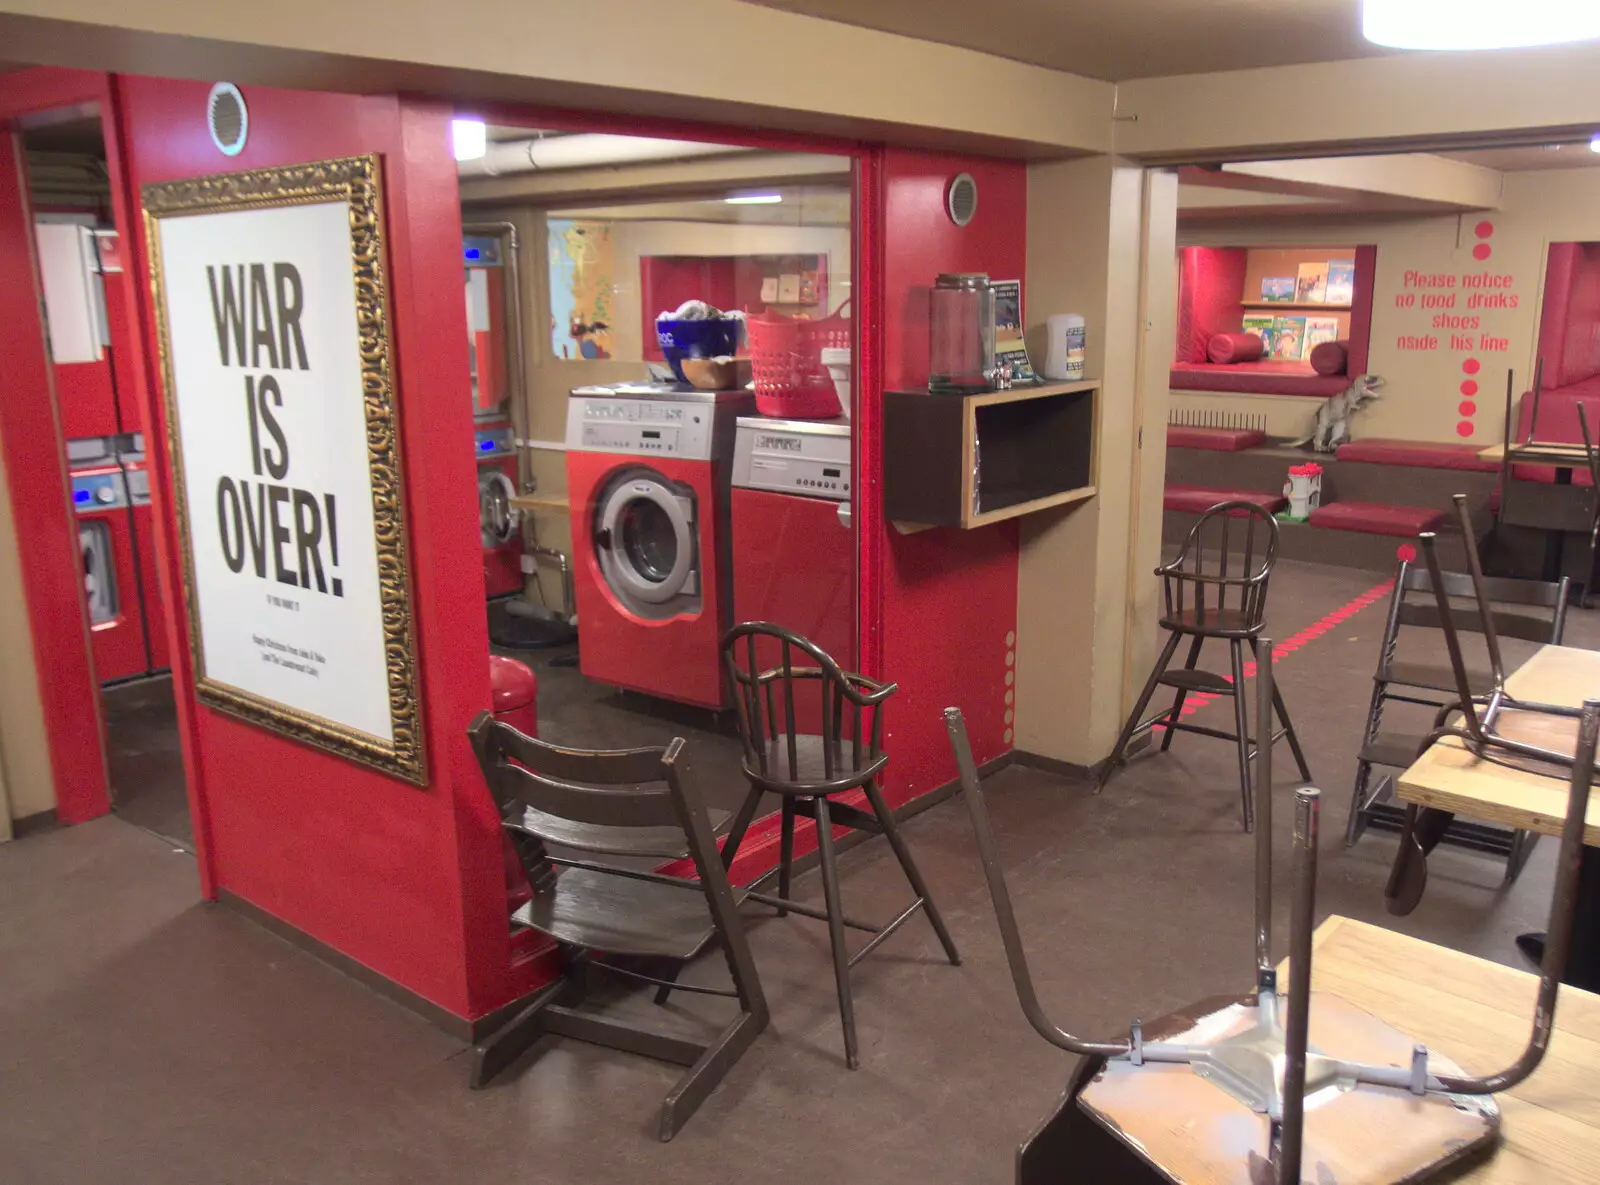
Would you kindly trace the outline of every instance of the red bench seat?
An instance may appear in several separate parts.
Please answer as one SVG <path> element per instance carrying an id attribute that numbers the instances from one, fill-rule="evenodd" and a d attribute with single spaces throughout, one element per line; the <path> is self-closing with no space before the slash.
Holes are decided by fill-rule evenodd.
<path id="1" fill-rule="evenodd" d="M 1312 512 L 1308 521 L 1315 527 L 1412 538 L 1425 531 L 1437 529 L 1445 520 L 1445 511 L 1428 507 L 1343 501 L 1324 504 Z"/>
<path id="2" fill-rule="evenodd" d="M 1339 461 L 1483 472 L 1497 472 L 1500 467 L 1498 462 L 1484 460 L 1478 455 L 1482 446 L 1443 442 L 1430 442 L 1380 438 L 1372 438 L 1346 443 L 1340 446 L 1336 455 Z"/>
<path id="3" fill-rule="evenodd" d="M 1269 513 L 1274 513 L 1286 505 L 1286 499 L 1281 495 L 1249 490 L 1235 490 L 1178 484 L 1170 484 L 1165 487 L 1163 503 L 1164 509 L 1200 514 L 1223 502 L 1232 501 L 1245 501 L 1260 507 Z"/>
<path id="4" fill-rule="evenodd" d="M 1265 443 L 1265 432 L 1252 429 L 1229 429 L 1192 427 L 1169 425 L 1167 429 L 1167 444 L 1169 448 L 1183 448 L 1230 452 L 1242 451 L 1258 447 Z"/>

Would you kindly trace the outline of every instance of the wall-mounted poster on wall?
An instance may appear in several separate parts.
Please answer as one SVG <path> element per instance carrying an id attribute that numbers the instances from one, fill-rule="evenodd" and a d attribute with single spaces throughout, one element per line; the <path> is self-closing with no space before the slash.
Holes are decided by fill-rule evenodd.
<path id="1" fill-rule="evenodd" d="M 390 349 L 379 161 L 373 155 L 144 186 L 143 202 L 156 310 L 197 697 L 210 706 L 419 784 L 426 782 L 415 660 Z"/>

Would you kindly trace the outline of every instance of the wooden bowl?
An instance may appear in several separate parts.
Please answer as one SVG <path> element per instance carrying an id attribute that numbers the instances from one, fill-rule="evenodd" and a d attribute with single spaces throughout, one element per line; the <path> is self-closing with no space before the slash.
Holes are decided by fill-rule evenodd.
<path id="1" fill-rule="evenodd" d="M 694 387 L 701 390 L 716 391 L 740 390 L 751 381 L 751 369 L 749 359 L 704 359 L 684 358 L 680 364 L 685 376 Z"/>

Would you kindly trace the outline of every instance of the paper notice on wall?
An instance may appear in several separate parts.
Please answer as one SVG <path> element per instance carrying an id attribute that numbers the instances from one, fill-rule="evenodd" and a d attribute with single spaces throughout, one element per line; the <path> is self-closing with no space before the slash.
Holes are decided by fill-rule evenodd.
<path id="1" fill-rule="evenodd" d="M 995 304 L 995 364 L 997 368 L 1010 366 L 1012 383 L 1031 383 L 1038 380 L 1028 356 L 1023 333 L 1022 285 L 1020 280 L 992 281 Z"/>

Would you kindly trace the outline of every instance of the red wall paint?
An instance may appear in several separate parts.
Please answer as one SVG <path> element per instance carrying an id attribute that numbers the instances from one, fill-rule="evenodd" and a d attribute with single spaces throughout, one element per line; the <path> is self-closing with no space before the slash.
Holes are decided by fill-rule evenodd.
<path id="1" fill-rule="evenodd" d="M 126 77 L 119 82 L 131 185 L 377 151 L 383 158 L 391 318 L 419 670 L 431 783 L 422 790 L 202 707 L 193 712 L 193 746 L 216 887 L 234 893 L 460 1017 L 477 1017 L 512 998 L 520 986 L 512 980 L 497 819 L 466 742 L 465 729 L 475 711 L 489 704 L 486 633 L 477 533 L 460 529 L 477 514 L 464 308 L 460 299 L 460 213 L 448 132 L 448 107 L 396 99 L 245 88 L 251 118 L 250 141 L 238 158 L 224 158 L 211 143 L 203 120 L 208 84 Z M 193 702 L 189 656 L 179 653 L 173 669 L 183 697 Z M 156 484 L 165 506 L 172 476 L 161 439 Z M 177 578 L 170 524 L 163 563 L 170 582 Z M 162 410 L 153 398 L 145 405 L 147 423 L 165 425 Z M 156 357 L 148 307 L 142 318 L 150 358 Z M 144 268 L 148 244 L 140 242 L 137 267 Z"/>
<path id="2" fill-rule="evenodd" d="M 877 606 L 867 627 L 879 631 L 877 674 L 901 684 L 887 716 L 891 761 L 885 776 L 886 795 L 896 805 L 951 781 L 956 773 L 940 713 L 949 705 L 963 708 L 976 759 L 981 763 L 1008 752 L 1005 693 L 1016 624 L 1019 533 L 1015 521 L 971 531 L 936 529 L 903 536 L 876 511 L 861 518 L 879 533 L 870 603 Z M 1026 167 L 1023 162 L 938 154 L 890 147 L 881 156 L 882 343 L 882 386 L 866 382 L 874 405 L 864 416 L 881 425 L 881 390 L 925 387 L 928 367 L 928 293 L 937 273 L 981 270 L 997 280 L 1025 277 Z M 945 188 L 950 178 L 962 171 L 972 173 L 980 193 L 977 215 L 967 227 L 957 227 L 944 212 Z M 881 474 L 881 442 L 874 437 L 867 461 Z"/>
<path id="3" fill-rule="evenodd" d="M 51 371 L 42 323 L 33 253 L 31 216 L 26 205 L 12 120 L 23 114 L 105 100 L 105 76 L 79 71 L 31 70 L 0 77 L 0 277 L 0 372 L 6 392 L 0 403 L 0 444 L 4 450 L 19 550 L 24 559 L 24 587 L 36 663 L 38 689 L 47 724 L 57 815 L 65 823 L 82 822 L 108 812 L 109 802 L 98 698 L 80 578 L 79 558 Z"/>

